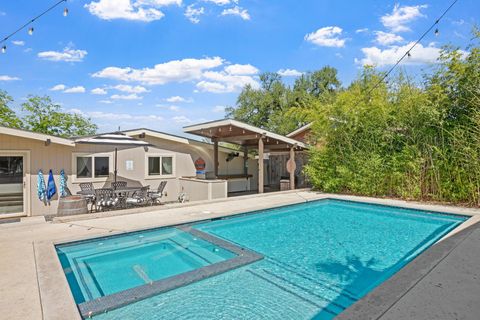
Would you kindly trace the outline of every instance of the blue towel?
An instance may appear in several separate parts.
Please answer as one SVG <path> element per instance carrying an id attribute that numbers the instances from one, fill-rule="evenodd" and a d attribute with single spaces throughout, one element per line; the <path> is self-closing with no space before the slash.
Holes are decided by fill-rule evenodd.
<path id="1" fill-rule="evenodd" d="M 37 184 L 37 191 L 38 197 L 40 201 L 45 201 L 46 199 L 46 194 L 45 181 L 44 179 L 42 170 L 40 170 L 38 171 Z"/>
<path id="2" fill-rule="evenodd" d="M 52 197 L 56 194 L 56 188 L 54 179 L 53 174 L 51 169 L 49 172 L 49 175 L 47 189 L 47 199 L 50 201 Z"/>
<path id="3" fill-rule="evenodd" d="M 67 186 L 66 182 L 65 173 L 63 169 L 60 172 L 60 179 L 59 190 L 59 194 L 62 198 L 63 197 L 67 196 L 67 191 L 66 193 Z"/>

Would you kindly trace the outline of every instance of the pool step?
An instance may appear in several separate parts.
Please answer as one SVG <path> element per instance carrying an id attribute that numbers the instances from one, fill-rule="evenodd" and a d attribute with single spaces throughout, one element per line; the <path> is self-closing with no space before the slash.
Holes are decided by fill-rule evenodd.
<path id="1" fill-rule="evenodd" d="M 310 281 L 305 281 L 304 278 L 301 282 L 294 274 L 286 272 L 277 272 L 278 270 L 272 271 L 269 267 L 269 269 L 260 268 L 256 269 L 252 268 L 248 272 L 277 287 L 301 300 L 314 306 L 322 310 L 321 312 L 330 314 L 332 316 L 336 316 L 344 310 L 354 302 L 353 300 L 345 296 L 340 292 L 333 291 L 327 286 L 322 287 L 317 284 Z"/>

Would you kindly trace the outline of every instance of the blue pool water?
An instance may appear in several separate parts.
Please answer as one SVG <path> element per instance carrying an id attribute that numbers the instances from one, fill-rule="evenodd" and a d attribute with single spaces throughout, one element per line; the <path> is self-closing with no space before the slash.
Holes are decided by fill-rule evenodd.
<path id="1" fill-rule="evenodd" d="M 195 228 L 265 255 L 263 260 L 129 305 L 94 317 L 98 319 L 310 319 L 331 319 L 341 312 L 396 272 L 420 253 L 465 220 L 465 217 L 335 200 L 324 200 L 305 204 L 295 205 L 237 217 L 198 224 Z"/>
<path id="2" fill-rule="evenodd" d="M 91 241 L 56 246 L 58 255 L 76 302 L 80 303 L 153 282 L 232 258 L 237 255 L 231 252 L 218 247 L 210 243 L 194 237 L 190 234 L 173 228 L 166 228 L 105 238 L 101 238 Z"/>

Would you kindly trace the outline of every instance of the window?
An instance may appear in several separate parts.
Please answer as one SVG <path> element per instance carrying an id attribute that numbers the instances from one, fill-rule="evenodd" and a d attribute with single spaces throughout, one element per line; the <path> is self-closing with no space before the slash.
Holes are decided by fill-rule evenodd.
<path id="1" fill-rule="evenodd" d="M 91 178 L 92 176 L 92 157 L 77 157 L 77 170 L 76 174 L 78 178 Z"/>
<path id="2" fill-rule="evenodd" d="M 109 176 L 110 168 L 110 157 L 106 156 L 76 156 L 76 177 L 84 179 L 87 178 L 104 178 Z"/>
<path id="3" fill-rule="evenodd" d="M 109 158 L 107 157 L 94 157 L 95 167 L 95 177 L 108 177 L 109 173 Z"/>
<path id="4" fill-rule="evenodd" d="M 171 156 L 149 156 L 148 159 L 148 176 L 158 176 L 173 175 L 173 157 Z"/>

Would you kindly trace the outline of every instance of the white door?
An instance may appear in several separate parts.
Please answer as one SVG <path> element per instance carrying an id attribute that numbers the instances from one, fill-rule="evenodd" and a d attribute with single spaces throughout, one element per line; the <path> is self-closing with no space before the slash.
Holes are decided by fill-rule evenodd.
<path id="1" fill-rule="evenodd" d="M 22 153 L 8 153 L 2 152 L 0 155 L 0 218 L 3 217 L 19 215 L 25 215 L 27 212 L 27 188 L 26 173 L 27 155 Z"/>

